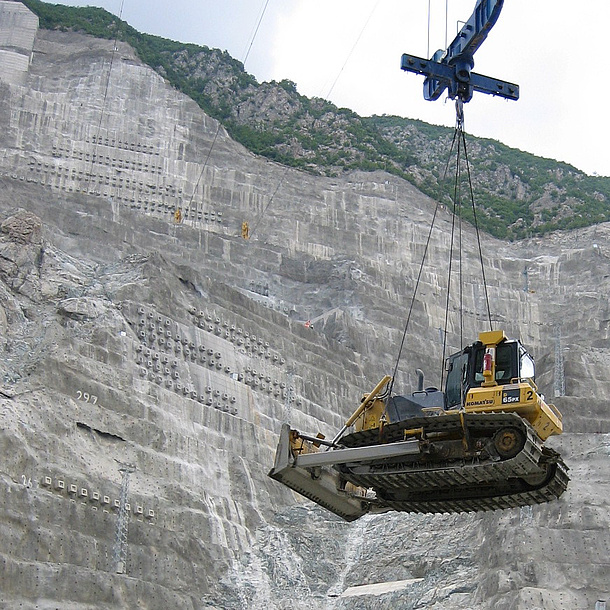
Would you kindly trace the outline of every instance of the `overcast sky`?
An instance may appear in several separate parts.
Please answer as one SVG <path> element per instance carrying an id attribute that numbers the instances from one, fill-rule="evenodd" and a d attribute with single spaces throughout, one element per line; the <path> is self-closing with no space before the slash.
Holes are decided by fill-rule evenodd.
<path id="1" fill-rule="evenodd" d="M 288 79 L 294 81 L 300 94 L 324 97 L 341 107 L 347 107 L 362 115 L 391 114 L 452 126 L 456 120 L 452 101 L 425 102 L 422 92 L 423 77 L 400 71 L 400 58 L 403 52 L 424 57 L 445 46 L 446 32 L 450 43 L 459 28 L 457 21 L 469 19 L 476 0 L 171 0 L 62 0 L 61 4 L 102 6 L 123 19 L 140 31 L 226 50 L 235 58 L 245 62 L 246 69 L 260 81 Z M 610 1 L 590 0 L 586 3 L 569 0 L 506 0 L 500 18 L 475 56 L 475 72 L 521 85 L 521 98 L 516 103 L 476 92 L 464 112 L 467 133 L 496 139 L 512 147 L 567 162 L 588 173 L 610 176 L 608 100 L 610 90 L 607 33 L 610 22 Z M 264 15 L 252 45 L 253 35 L 264 9 Z M 430 9 L 430 30 L 428 26 L 428 5 Z"/>

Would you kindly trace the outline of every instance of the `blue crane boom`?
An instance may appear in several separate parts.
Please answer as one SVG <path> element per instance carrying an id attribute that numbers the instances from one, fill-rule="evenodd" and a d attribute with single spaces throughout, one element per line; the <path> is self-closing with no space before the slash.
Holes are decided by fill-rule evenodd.
<path id="1" fill-rule="evenodd" d="M 468 102 L 475 91 L 491 94 L 514 100 L 519 99 L 519 85 L 471 72 L 474 66 L 474 54 L 486 38 L 489 32 L 498 19 L 504 0 L 477 0 L 473 13 L 446 50 L 437 50 L 429 60 L 406 54 L 402 56 L 401 69 L 426 76 L 424 83 L 424 98 L 430 101 L 437 100 L 446 89 L 450 98 Z"/>

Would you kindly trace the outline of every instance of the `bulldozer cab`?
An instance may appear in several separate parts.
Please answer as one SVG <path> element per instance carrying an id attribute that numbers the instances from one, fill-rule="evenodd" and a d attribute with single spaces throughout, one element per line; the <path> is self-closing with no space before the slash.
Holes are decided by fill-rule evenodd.
<path id="1" fill-rule="evenodd" d="M 482 342 L 478 342 L 447 358 L 447 375 L 445 391 L 446 399 L 446 408 L 450 409 L 463 406 L 465 397 L 470 389 L 474 387 L 480 387 L 484 381 L 483 369 L 486 347 Z M 506 385 L 516 378 L 535 378 L 535 367 L 533 358 L 518 340 L 506 340 L 495 346 L 495 369 L 494 380 L 499 385 Z"/>

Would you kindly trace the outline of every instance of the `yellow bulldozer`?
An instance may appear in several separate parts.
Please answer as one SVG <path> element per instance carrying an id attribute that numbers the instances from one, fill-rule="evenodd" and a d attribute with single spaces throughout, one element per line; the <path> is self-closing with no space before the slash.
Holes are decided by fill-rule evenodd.
<path id="1" fill-rule="evenodd" d="M 562 433 L 562 416 L 554 406 L 546 402 L 535 384 L 534 360 L 521 343 L 499 330 L 479 333 L 479 340 L 449 357 L 446 362 L 446 379 L 444 391 L 423 387 L 423 373 L 418 389 L 408 396 L 391 396 L 388 390 L 389 376 L 384 377 L 371 392 L 364 396 L 359 406 L 332 440 L 300 433 L 285 423 L 282 427 L 274 464 L 268 475 L 350 522 L 368 513 L 382 513 L 390 510 L 423 513 L 441 513 L 483 511 L 539 504 L 556 499 L 566 490 L 569 479 L 568 469 L 557 452 L 543 445 L 549 436 Z"/>

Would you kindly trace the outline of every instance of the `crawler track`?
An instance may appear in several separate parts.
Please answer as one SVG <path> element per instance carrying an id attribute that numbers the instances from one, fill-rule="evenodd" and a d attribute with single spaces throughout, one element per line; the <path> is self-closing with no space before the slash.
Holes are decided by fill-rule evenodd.
<path id="1" fill-rule="evenodd" d="M 375 490 L 377 498 L 371 505 L 372 512 L 391 510 L 425 513 L 468 512 L 495 510 L 543 503 L 556 499 L 565 491 L 568 482 L 567 467 L 556 452 L 544 447 L 530 425 L 515 414 L 500 413 L 496 414 L 463 414 L 463 421 L 471 440 L 488 441 L 501 428 L 510 428 L 522 431 L 524 439 L 523 446 L 514 457 L 503 459 L 484 452 L 475 452 L 472 456 L 443 462 L 435 455 L 423 455 L 417 460 L 387 461 L 343 465 L 336 467 L 344 478 L 355 485 Z M 345 446 L 354 447 L 395 442 L 404 439 L 404 430 L 423 428 L 426 437 L 441 433 L 452 436 L 464 435 L 459 412 L 441 416 L 413 418 L 386 426 L 380 439 L 378 429 L 348 434 L 340 440 Z"/>

